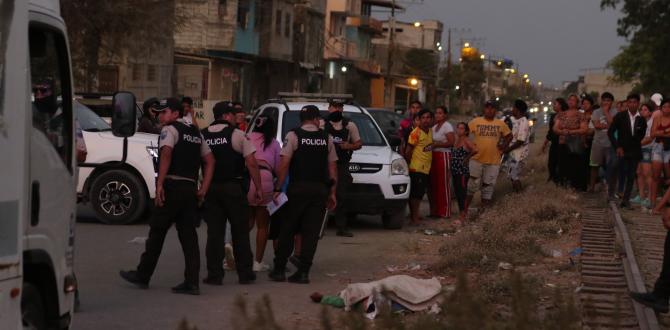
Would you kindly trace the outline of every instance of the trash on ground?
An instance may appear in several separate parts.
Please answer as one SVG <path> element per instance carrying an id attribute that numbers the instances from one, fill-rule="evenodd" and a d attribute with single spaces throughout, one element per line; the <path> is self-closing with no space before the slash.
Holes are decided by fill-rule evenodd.
<path id="1" fill-rule="evenodd" d="M 366 317 L 372 319 L 376 316 L 380 306 L 387 305 L 393 307 L 393 302 L 410 311 L 416 312 L 430 309 L 433 305 L 441 303 L 442 299 L 442 286 L 437 278 L 425 279 L 419 279 L 406 275 L 394 275 L 380 280 L 367 283 L 358 283 L 350 284 L 338 294 L 343 301 L 345 310 L 350 311 L 355 304 L 363 303 Z"/>
<path id="2" fill-rule="evenodd" d="M 578 247 L 569 252 L 570 257 L 571 256 L 575 256 L 580 255 L 583 251 L 584 250 L 580 247 Z"/>
<path id="3" fill-rule="evenodd" d="M 128 242 L 128 243 L 133 244 L 145 244 L 147 237 L 136 237 L 129 241 Z"/>
<path id="4" fill-rule="evenodd" d="M 425 231 L 424 229 L 424 234 L 427 235 L 431 235 L 431 236 L 436 234 L 436 231 L 431 229 L 426 229 Z"/>
<path id="5" fill-rule="evenodd" d="M 562 252 L 558 250 L 551 250 L 551 256 L 555 258 L 563 257 L 562 256 Z"/>
<path id="6" fill-rule="evenodd" d="M 510 263 L 505 262 L 501 262 L 498 264 L 498 268 L 500 269 L 507 270 L 511 270 L 513 269 L 513 265 Z"/>
<path id="7" fill-rule="evenodd" d="M 559 231 L 558 229 L 557 234 L 558 234 L 560 235 L 564 232 L 562 228 L 559 228 Z"/>
<path id="8" fill-rule="evenodd" d="M 439 305 L 438 304 L 434 304 L 429 308 L 428 313 L 431 314 L 439 314 L 441 311 L 441 309 Z"/>
<path id="9" fill-rule="evenodd" d="M 580 286 L 576 288 L 574 292 L 577 293 L 578 293 L 582 290 L 584 286 L 582 285 L 580 285 Z"/>
<path id="10" fill-rule="evenodd" d="M 546 286 L 550 288 L 556 288 L 556 285 L 551 283 L 547 283 Z"/>
<path id="11" fill-rule="evenodd" d="M 414 271 L 419 270 L 421 269 L 421 265 L 415 263 L 411 263 L 409 264 L 408 264 L 407 268 L 410 270 Z"/>
<path id="12" fill-rule="evenodd" d="M 560 272 L 560 270 L 556 269 L 558 270 L 554 270 L 553 273 L 555 274 L 559 274 Z"/>

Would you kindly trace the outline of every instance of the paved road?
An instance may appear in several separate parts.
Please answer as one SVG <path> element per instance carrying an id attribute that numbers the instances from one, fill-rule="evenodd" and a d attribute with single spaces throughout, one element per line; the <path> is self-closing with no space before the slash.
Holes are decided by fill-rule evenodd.
<path id="1" fill-rule="evenodd" d="M 312 273 L 312 285 L 302 285 L 269 282 L 265 273 L 259 273 L 259 279 L 255 285 L 243 286 L 237 284 L 237 274 L 227 274 L 222 287 L 201 285 L 202 296 L 172 295 L 170 288 L 182 281 L 183 257 L 174 228 L 169 233 L 155 274 L 149 290 L 140 290 L 122 281 L 117 274 L 120 269 L 131 269 L 135 267 L 143 250 L 143 244 L 128 243 L 136 237 L 146 237 L 149 227 L 145 224 L 121 226 L 102 225 L 90 219 L 91 211 L 81 208 L 77 232 L 76 272 L 80 284 L 82 307 L 74 319 L 76 329 L 176 329 L 180 320 L 186 318 L 200 329 L 232 329 L 231 316 L 236 312 L 234 301 L 240 294 L 250 302 L 258 301 L 264 294 L 270 295 L 278 321 L 292 328 L 297 322 L 304 329 L 315 328 L 322 307 L 309 301 L 311 292 L 336 293 L 349 282 L 366 282 L 378 278 L 393 255 L 404 232 L 383 230 L 378 217 L 365 217 L 354 225 L 355 238 L 340 238 L 335 236 L 332 228 L 328 230 L 327 235 L 320 243 Z M 206 274 L 204 267 L 204 245 L 206 238 L 205 226 L 198 229 L 201 248 L 201 277 Z M 269 245 L 265 259 L 269 262 L 273 256 Z"/>

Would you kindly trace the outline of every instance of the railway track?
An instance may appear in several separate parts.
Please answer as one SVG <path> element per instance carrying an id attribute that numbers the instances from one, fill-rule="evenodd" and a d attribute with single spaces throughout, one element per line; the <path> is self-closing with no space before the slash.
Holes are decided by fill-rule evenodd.
<path id="1" fill-rule="evenodd" d="M 588 198 L 582 220 L 582 228 L 581 243 L 582 251 L 580 259 L 582 287 L 579 293 L 583 308 L 582 320 L 585 329 L 636 329 L 651 330 L 660 329 L 655 315 L 652 310 L 635 303 L 628 295 L 629 290 L 643 291 L 645 284 L 636 261 L 635 255 L 627 229 L 615 205 L 605 206 L 603 202 L 596 198 Z"/>

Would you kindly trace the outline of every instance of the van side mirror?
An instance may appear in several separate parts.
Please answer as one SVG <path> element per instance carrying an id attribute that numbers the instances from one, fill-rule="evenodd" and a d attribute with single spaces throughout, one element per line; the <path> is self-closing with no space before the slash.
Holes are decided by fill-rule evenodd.
<path id="1" fill-rule="evenodd" d="M 137 120 L 136 99 L 133 93 L 127 92 L 118 92 L 113 95 L 113 99 L 112 103 L 113 107 L 112 120 L 112 131 L 114 136 L 127 138 L 135 134 Z"/>

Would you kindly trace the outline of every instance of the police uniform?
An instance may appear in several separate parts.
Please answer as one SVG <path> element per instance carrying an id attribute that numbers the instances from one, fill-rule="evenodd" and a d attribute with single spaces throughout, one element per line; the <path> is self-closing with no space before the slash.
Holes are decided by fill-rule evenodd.
<path id="1" fill-rule="evenodd" d="M 338 175 L 336 197 L 337 195 L 337 208 L 335 212 L 335 219 L 338 232 L 338 235 L 352 236 L 346 231 L 347 227 L 347 211 L 346 196 L 351 187 L 353 180 L 349 170 L 349 164 L 352 158 L 353 150 L 344 150 L 340 148 L 340 144 L 345 142 L 352 143 L 360 141 L 360 135 L 357 127 L 353 122 L 343 117 L 341 121 L 335 122 L 327 120 L 325 124 L 325 130 L 332 138 L 338 159 L 337 162 L 337 171 Z"/>
<path id="2" fill-rule="evenodd" d="M 206 247 L 206 253 L 208 277 L 203 281 L 208 284 L 220 285 L 224 276 L 223 262 L 225 255 L 225 243 L 226 223 L 229 221 L 239 283 L 246 284 L 256 279 L 252 269 L 253 259 L 249 236 L 247 187 L 245 187 L 243 178 L 245 166 L 245 157 L 253 154 L 256 150 L 252 142 L 248 140 L 243 132 L 225 120 L 216 120 L 207 128 L 202 131 L 205 142 L 211 149 L 216 160 L 214 174 L 211 186 L 206 197 L 204 216 L 207 226 L 208 237 Z"/>
<path id="3" fill-rule="evenodd" d="M 287 214 L 280 230 L 278 247 L 275 253 L 274 268 L 269 277 L 277 282 L 285 280 L 284 273 L 287 261 L 294 248 L 294 236 L 300 233 L 302 240 L 302 246 L 299 258 L 299 270 L 289 278 L 289 281 L 304 283 L 309 283 L 308 276 L 316 249 L 329 194 L 331 181 L 329 174 L 329 164 L 337 161 L 337 155 L 332 140 L 327 133 L 310 123 L 290 131 L 287 135 L 280 155 L 291 159 L 289 169 L 289 180 L 287 195 L 289 200 Z"/>
<path id="4" fill-rule="evenodd" d="M 201 159 L 211 153 L 210 149 L 204 142 L 199 130 L 193 126 L 187 124 L 181 118 L 176 121 L 163 127 L 159 139 L 159 161 L 163 152 L 163 147 L 172 147 L 171 161 L 163 185 L 165 196 L 164 204 L 155 208 L 149 221 L 150 231 L 145 246 L 145 251 L 142 255 L 136 272 L 122 272 L 121 276 L 125 279 L 141 286 L 147 285 L 156 267 L 166 235 L 171 225 L 175 223 L 185 259 L 185 283 L 172 289 L 176 292 L 188 288 L 195 290 L 187 293 L 199 294 L 198 288 L 200 261 L 199 247 L 196 229 L 198 201 L 197 196 L 197 181 L 202 163 Z"/>

